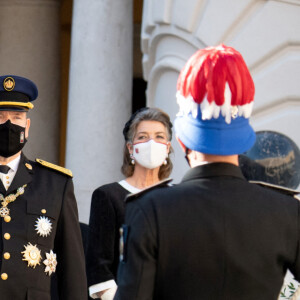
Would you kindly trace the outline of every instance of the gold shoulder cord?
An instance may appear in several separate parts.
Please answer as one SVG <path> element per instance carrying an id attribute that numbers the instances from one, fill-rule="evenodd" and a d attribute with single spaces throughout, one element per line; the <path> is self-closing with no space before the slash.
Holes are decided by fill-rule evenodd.
<path id="1" fill-rule="evenodd" d="M 38 159 L 37 157 L 36 161 L 42 165 L 51 169 L 53 169 L 60 172 L 65 174 L 71 177 L 73 177 L 73 175 L 71 171 L 71 170 L 64 168 L 48 162 L 41 159 Z"/>

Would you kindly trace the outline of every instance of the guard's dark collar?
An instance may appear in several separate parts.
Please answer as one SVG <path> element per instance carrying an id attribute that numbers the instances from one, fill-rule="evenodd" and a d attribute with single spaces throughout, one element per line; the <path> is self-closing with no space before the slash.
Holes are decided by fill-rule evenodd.
<path id="1" fill-rule="evenodd" d="M 184 182 L 196 179 L 208 177 L 225 176 L 237 177 L 241 179 L 245 180 L 245 178 L 242 173 L 239 167 L 235 165 L 228 163 L 210 163 L 202 165 L 190 169 L 185 175 L 182 180 L 182 182 Z"/>
<path id="2" fill-rule="evenodd" d="M 133 200 L 146 193 L 151 190 L 155 189 L 159 187 L 164 187 L 168 186 L 168 184 L 173 180 L 170 178 L 166 179 L 165 179 L 157 183 L 136 193 L 132 193 L 127 195 L 125 199 L 125 202 L 128 202 Z"/>

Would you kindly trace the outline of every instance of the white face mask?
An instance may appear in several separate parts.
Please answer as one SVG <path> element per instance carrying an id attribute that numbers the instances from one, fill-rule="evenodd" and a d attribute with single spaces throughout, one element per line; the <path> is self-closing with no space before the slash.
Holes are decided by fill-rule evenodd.
<path id="1" fill-rule="evenodd" d="M 153 169 L 158 167 L 162 165 L 168 155 L 167 150 L 167 144 L 159 143 L 156 142 L 151 139 L 147 142 L 135 144 L 133 146 L 133 156 L 136 161 L 142 166 L 149 169 Z"/>

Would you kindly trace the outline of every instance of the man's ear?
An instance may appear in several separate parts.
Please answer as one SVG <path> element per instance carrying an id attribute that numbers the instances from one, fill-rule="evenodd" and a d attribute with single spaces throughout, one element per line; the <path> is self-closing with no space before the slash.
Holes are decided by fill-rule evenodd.
<path id="1" fill-rule="evenodd" d="M 25 136 L 26 140 L 27 139 L 29 135 L 29 130 L 31 122 L 29 118 L 26 119 Z"/>
<path id="2" fill-rule="evenodd" d="M 176 139 L 178 142 L 184 153 L 186 153 L 186 147 L 183 143 L 176 134 Z"/>

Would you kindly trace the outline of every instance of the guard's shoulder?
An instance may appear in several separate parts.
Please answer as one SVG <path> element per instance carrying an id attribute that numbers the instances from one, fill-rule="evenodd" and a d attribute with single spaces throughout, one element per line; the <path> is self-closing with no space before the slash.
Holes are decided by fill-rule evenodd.
<path id="1" fill-rule="evenodd" d="M 55 170 L 59 172 L 67 175 L 71 177 L 73 177 L 73 175 L 71 171 L 72 170 L 67 169 L 57 165 L 51 163 L 38 158 L 36 158 L 36 162 L 45 167 Z"/>
<path id="2" fill-rule="evenodd" d="M 159 187 L 168 187 L 170 182 L 174 179 L 169 178 L 164 180 L 163 180 L 158 183 L 151 186 L 140 191 L 140 192 L 130 194 L 129 193 L 125 199 L 125 202 L 129 202 L 134 200 L 148 192 L 155 189 Z"/>
<path id="3" fill-rule="evenodd" d="M 257 184 L 264 187 L 270 188 L 279 192 L 286 195 L 294 196 L 300 193 L 300 191 L 299 191 L 292 189 L 281 186 L 268 183 L 261 181 L 249 181 L 249 183 Z"/>

